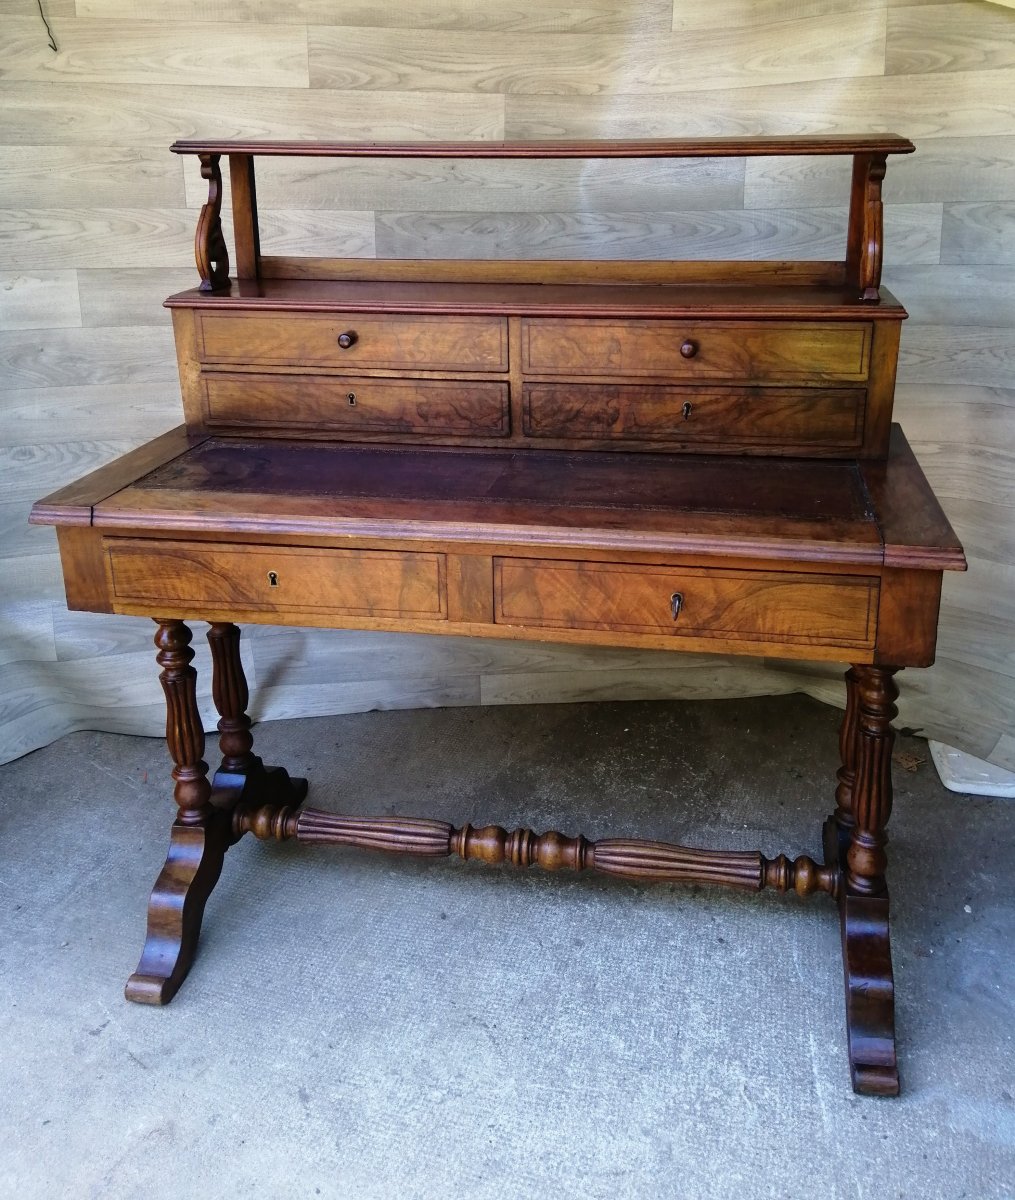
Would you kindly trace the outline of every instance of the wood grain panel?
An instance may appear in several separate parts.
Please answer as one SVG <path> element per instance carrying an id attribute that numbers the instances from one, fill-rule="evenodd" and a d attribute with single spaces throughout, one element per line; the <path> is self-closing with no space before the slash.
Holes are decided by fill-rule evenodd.
<path id="1" fill-rule="evenodd" d="M 87 327 L 134 326 L 152 325 L 167 326 L 171 323 L 171 314 L 161 305 L 166 296 L 195 285 L 195 272 L 192 265 L 178 268 L 131 267 L 114 269 L 82 268 L 76 272 L 83 325 Z"/>
<path id="2" fill-rule="evenodd" d="M 919 323 L 964 326 L 1015 326 L 1015 275 L 1009 266 L 954 266 L 947 270 L 947 287 L 942 286 L 943 273 L 941 266 L 911 266 L 897 265 L 892 268 L 889 282 L 895 294 L 905 296 L 905 306 L 910 315 L 910 323 L 906 330 Z"/>
<path id="3" fill-rule="evenodd" d="M 197 27 L 185 22 L 118 21 L 113 27 L 108 22 L 83 18 L 61 22 L 58 54 L 54 54 L 40 34 L 38 17 L 8 17 L 5 21 L 5 38 L 0 43 L 0 71 L 6 79 L 19 81 L 101 83 L 116 82 L 146 84 L 201 85 L 213 79 L 217 84 L 286 88 L 308 86 L 306 33 L 304 27 L 287 25 L 210 24 Z"/>
<path id="4" fill-rule="evenodd" d="M 0 444 L 5 446 L 87 442 L 98 431 L 111 430 L 138 445 L 150 439 L 153 432 L 179 423 L 180 394 L 177 381 L 167 378 L 160 382 L 146 382 L 142 387 L 135 383 L 34 387 L 0 392 Z M 108 422 L 111 408 L 117 413 L 115 427 Z"/>
<path id="5" fill-rule="evenodd" d="M 1015 642 L 1007 634 L 1008 619 L 1006 613 L 1010 596 L 1015 592 L 1015 567 L 983 561 L 976 563 L 976 569 L 952 581 L 942 607 L 943 635 L 939 643 L 940 656 L 971 663 L 1015 677 Z"/>
<path id="6" fill-rule="evenodd" d="M 611 630 L 682 637 L 709 637 L 808 644 L 865 647 L 872 645 L 876 623 L 878 579 L 840 576 L 831 584 L 827 578 L 789 573 L 702 570 L 674 565 L 658 567 L 529 559 L 495 558 L 495 618 L 497 623 L 566 629 Z M 674 616 L 674 596 L 682 597 Z"/>
<path id="7" fill-rule="evenodd" d="M 258 206 L 262 253 L 277 255 L 306 255 L 316 253 L 337 256 L 374 256 L 374 214 L 370 212 L 324 212 L 288 209 L 276 212 L 264 206 Z"/>
<path id="8" fill-rule="evenodd" d="M 484 213 L 415 213 L 377 212 L 376 252 L 380 258 L 437 258 L 478 257 L 546 259 L 562 258 L 647 260 L 668 258 L 704 260 L 803 258 L 817 260 L 843 258 L 847 215 L 844 207 L 686 212 L 499 213 L 494 217 Z M 885 214 L 887 263 L 938 263 L 940 254 L 942 205 L 891 205 Z"/>
<path id="9" fill-rule="evenodd" d="M 0 111 L 0 143 L 13 145 L 90 144 L 100 138 L 126 145 L 148 144 L 163 150 L 176 139 L 203 136 L 264 138 L 433 139 L 486 139 L 503 137 L 503 97 L 441 92 L 414 95 L 410 105 L 402 92 L 341 92 L 262 86 L 255 69 L 244 86 L 230 87 L 214 85 L 214 71 L 198 86 L 181 87 L 150 82 L 131 84 L 108 82 L 86 84 L 60 79 L 58 88 L 4 79 L 4 104 Z M 110 26 L 109 37 L 115 45 L 114 26 Z"/>
<path id="10" fill-rule="evenodd" d="M 3 204 L 21 211 L 0 250 L 4 279 L 39 279 L 0 293 L 7 318 L 0 351 L 0 416 L 7 456 L 4 482 L 18 498 L 0 505 L 0 558 L 6 579 L 39 580 L 3 588 L 0 657 L 17 664 L 0 697 L 0 758 L 21 752 L 84 724 L 160 735 L 165 719 L 143 619 L 67 613 L 58 588 L 53 534 L 24 524 L 36 469 L 55 485 L 180 419 L 171 344 L 149 341 L 143 327 L 164 320 L 159 295 L 192 283 L 191 241 L 201 187 L 160 202 L 156 177 L 129 174 L 129 154 L 158 173 L 169 142 L 192 137 L 435 139 L 842 133 L 893 128 L 917 140 L 918 154 L 888 167 L 887 282 L 914 313 L 901 343 L 914 345 L 913 383 L 900 382 L 898 399 L 926 466 L 973 557 L 968 578 L 946 580 L 939 663 L 904 680 L 901 719 L 981 754 L 999 752 L 1015 698 L 1007 668 L 1013 610 L 1002 582 L 1015 557 L 1007 477 L 1009 355 L 995 356 L 996 330 L 1011 328 L 1008 276 L 1015 239 L 1008 166 L 988 159 L 993 145 L 1015 136 L 1012 14 L 985 4 L 905 5 L 887 19 L 887 76 L 864 0 L 840 6 L 803 0 L 781 10 L 767 0 L 675 5 L 676 34 L 665 36 L 670 4 L 603 0 L 401 0 L 304 0 L 282 6 L 251 0 L 216 6 L 205 0 L 78 0 L 44 0 L 62 55 L 49 52 L 34 3 L 4 4 L 4 75 L 0 143 L 10 168 Z M 639 651 L 574 646 L 290 631 L 307 656 L 291 683 L 275 674 L 256 700 L 260 717 L 421 705 L 671 694 L 705 695 L 801 687 L 824 700 L 842 701 L 839 672 L 673 656 L 664 670 Z M 431 214 L 460 212 L 454 182 L 416 162 L 411 173 L 378 177 L 378 195 L 365 174 L 309 175 L 287 193 L 265 173 L 270 223 L 324 237 L 339 226 L 311 223 L 310 210 L 414 213 L 410 243 L 440 240 Z M 453 235 L 469 253 L 497 241 L 503 213 L 521 209 L 652 213 L 666 174 L 610 175 L 594 165 L 498 188 L 473 162 L 460 190 L 477 224 Z M 544 259 L 568 243 L 583 255 L 630 236 L 624 223 L 561 226 L 519 224 L 505 241 L 525 255 L 534 236 Z M 307 88 L 306 57 L 277 66 L 286 38 L 305 39 L 304 25 L 336 22 L 361 29 L 332 29 L 319 69 L 346 73 L 347 91 Z M 843 227 L 825 216 L 817 174 L 798 230 L 783 241 L 838 257 Z M 695 183 L 681 172 L 670 208 L 739 210 L 740 196 L 712 205 L 708 189 L 733 186 L 734 176 Z M 713 238 L 732 253 L 774 242 L 753 211 Z M 30 661 L 52 653 L 50 613 L 63 619 L 57 653 L 81 652 L 74 662 Z M 28 191 L 42 145 L 56 147 L 50 174 Z M 87 340 L 76 330 L 69 278 L 76 266 Z M 197 638 L 202 689 L 208 684 L 203 638 Z M 107 175 L 83 165 L 106 154 Z M 342 55 L 371 43 L 366 62 Z M 263 627 L 251 638 L 258 665 Z M 973 385 L 984 376 L 1007 386 Z M 916 323 L 936 326 L 927 340 Z"/>
<path id="11" fill-rule="evenodd" d="M 917 154 L 892 164 L 885 186 L 886 199 L 893 204 L 965 200 L 1006 201 L 1015 191 L 1015 135 L 974 138 L 939 138 L 922 143 Z M 784 204 L 812 204 L 817 206 L 834 203 L 848 186 L 848 165 L 835 159 L 815 160 L 779 158 L 759 158 L 746 161 L 744 204 L 748 207 L 774 208 Z"/>
<path id="12" fill-rule="evenodd" d="M 248 0 L 228 6 L 211 4 L 206 0 L 167 0 L 154 12 L 147 0 L 77 0 L 78 16 L 207 22 L 211 21 L 284 22 L 296 24 L 433 29 L 444 30 L 461 29 L 503 33 L 574 32 L 651 33 L 670 29 L 672 0 L 641 0 L 631 10 L 614 0 L 577 0 L 573 3 L 542 0 L 404 0 L 396 5 L 379 0 L 304 0 L 280 6 L 276 0 Z"/>
<path id="13" fill-rule="evenodd" d="M 0 330 L 17 330 L 77 327 L 82 324 L 82 318 L 77 275 L 73 270 L 22 272 L 0 271 Z"/>
<path id="14" fill-rule="evenodd" d="M 986 265 L 1015 264 L 1015 203 L 959 203 L 945 204 L 943 215 L 941 257 L 942 264 L 981 264 Z"/>
<path id="15" fill-rule="evenodd" d="M 829 3 L 829 0 L 796 0 L 789 6 L 781 0 L 711 0 L 707 5 L 687 4 L 676 0 L 673 4 L 672 27 L 674 31 L 687 32 L 700 30 L 737 31 L 749 26 L 809 20 L 826 16 L 831 12 L 848 8 L 850 12 L 876 12 L 884 8 L 886 0 L 850 0 L 848 5 Z"/>
<path id="16" fill-rule="evenodd" d="M 43 145 L 27 147 L 0 144 L 0 174 L 4 178 L 3 203 L 8 209 L 44 208 L 119 207 L 126 199 L 133 206 L 182 207 L 186 204 L 180 166 L 161 149 L 140 147 Z"/>
<path id="17" fill-rule="evenodd" d="M 681 94 L 679 106 L 663 95 L 630 94 L 601 96 L 543 95 L 509 95 L 505 97 L 505 131 L 510 138 L 591 137 L 642 137 L 849 133 L 862 128 L 891 129 L 904 123 L 908 135 L 918 141 L 918 152 L 928 138 L 947 136 L 977 137 L 1015 134 L 1015 108 L 1004 100 L 1015 88 L 1015 68 L 993 70 L 988 77 L 976 70 L 951 73 L 943 90 L 940 74 L 894 76 L 862 75 L 752 88 L 748 98 L 739 87 L 710 87 Z M 965 20 L 973 21 L 980 9 L 969 4 Z"/>
<path id="18" fill-rule="evenodd" d="M 962 383 L 999 387 L 1010 387 L 1015 376 L 1015 330 L 1011 327 L 962 327 L 961 338 L 956 339 L 951 326 L 921 324 L 906 331 L 900 351 L 899 378 L 901 382 Z"/>
<path id="19" fill-rule="evenodd" d="M 104 542 L 108 561 L 110 587 L 119 611 L 129 611 L 132 604 L 177 603 L 272 612 L 327 613 L 342 616 L 443 620 L 447 615 L 445 555 L 396 551 L 316 550 L 293 547 L 246 546 L 238 549 L 233 542 L 198 549 L 191 543 L 108 538 Z"/>
<path id="20" fill-rule="evenodd" d="M 257 161 L 258 204 L 265 209 L 373 210 L 379 207 L 396 211 L 460 211 L 466 198 L 470 211 L 515 212 L 618 210 L 652 212 L 673 209 L 723 209 L 742 205 L 744 160 L 734 158 L 686 160 L 514 160 L 500 163 L 481 160 L 348 160 L 318 159 L 290 160 L 265 158 Z M 193 169 L 187 173 L 188 204 L 203 204 L 208 186 Z"/>
<path id="21" fill-rule="evenodd" d="M 7 387 L 13 389 L 68 387 L 81 384 L 128 383 L 139 384 L 172 382 L 175 374 L 175 360 L 171 330 L 143 327 L 125 327 L 116 329 L 62 329 L 48 331 L 44 339 L 31 330 L 0 333 L 0 371 Z M 116 421 L 110 421 L 108 429 L 115 430 Z"/>
<path id="22" fill-rule="evenodd" d="M 506 437 L 509 431 L 507 384 L 472 381 L 407 380 L 342 376 L 327 377 L 236 374 L 206 371 L 202 378 L 206 399 L 207 420 L 213 425 L 310 430 L 322 436 L 337 433 Z"/>
<path id="23" fill-rule="evenodd" d="M 791 381 L 795 379 L 861 381 L 867 377 L 871 331 L 870 324 L 768 324 L 763 322 L 643 321 L 634 324 L 578 319 L 522 318 L 523 368 L 531 373 L 629 377 L 665 376 L 674 382 L 731 379 L 747 383 Z M 691 354 L 684 353 L 689 342 Z"/>
<path id="24" fill-rule="evenodd" d="M 743 30 L 738 37 L 718 39 L 709 32 L 648 38 L 603 34 L 513 34 L 509 39 L 488 33 L 347 29 L 312 26 L 309 31 L 311 87 L 420 91 L 449 90 L 529 94 L 680 93 L 715 87 L 744 87 L 841 76 L 881 74 L 884 62 L 884 13 L 875 12 L 823 17 L 797 23 L 798 38 L 788 44 L 781 25 Z"/>
<path id="25" fill-rule="evenodd" d="M 337 312 L 326 316 L 286 315 L 267 313 L 235 315 L 199 313 L 198 319 L 198 355 L 206 362 L 290 365 L 296 367 L 329 366 L 350 371 L 362 368 L 457 370 L 507 370 L 507 321 L 494 317 L 427 318 Z M 353 343 L 344 349 L 337 340 L 346 331 Z"/>
<path id="26" fill-rule="evenodd" d="M 153 208 L 117 209 L 64 208 L 54 209 L 0 210 L 0 260 L 6 267 L 18 270 L 76 267 L 134 267 L 140 262 L 156 267 L 182 267 L 192 260 L 194 216 L 189 210 Z"/>
<path id="27" fill-rule="evenodd" d="M 942 72 L 995 70 L 1015 65 L 1015 14 L 986 4 L 969 5 L 957 3 L 891 9 L 888 14 L 885 72 L 890 75 Z"/>
<path id="28" fill-rule="evenodd" d="M 715 450 L 725 446 L 792 447 L 799 449 L 837 448 L 857 450 L 862 434 L 865 393 L 863 389 L 686 388 L 649 385 L 532 384 L 525 385 L 523 427 L 527 437 L 576 438 L 677 443 L 689 449 L 701 444 Z"/>

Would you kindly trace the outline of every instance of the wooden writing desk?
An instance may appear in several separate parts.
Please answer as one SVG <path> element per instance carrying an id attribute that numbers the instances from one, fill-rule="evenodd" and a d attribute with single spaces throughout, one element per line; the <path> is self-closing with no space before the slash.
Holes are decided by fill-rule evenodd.
<path id="1" fill-rule="evenodd" d="M 548 868 L 588 869 L 639 880 L 706 882 L 831 895 L 841 911 L 850 1064 L 857 1092 L 897 1093 L 885 846 L 897 669 L 933 662 L 942 571 L 964 569 L 963 553 L 891 413 L 902 307 L 880 288 L 885 157 L 913 150 L 904 138 L 881 136 L 642 142 L 403 144 L 176 143 L 174 152 L 198 155 L 210 190 L 196 233 L 200 288 L 171 297 L 186 424 L 36 504 L 31 520 L 57 525 L 70 607 L 154 617 L 178 807 L 168 859 L 151 897 L 145 950 L 125 994 L 140 1003 L 168 1003 L 192 964 L 204 907 L 229 846 L 244 834 Z M 598 840 L 433 820 L 342 816 L 302 807 L 307 785 L 254 756 L 236 621 L 410 631 L 849 662 L 835 810 L 824 825 L 824 862 L 627 839 Z M 697 157 L 849 154 L 853 171 L 845 255 L 841 262 L 472 262 L 293 259 L 260 254 L 254 183 L 254 156 L 549 157 Z M 189 619 L 209 621 L 222 765 L 209 780 L 191 662 Z M 220 224 L 222 155 L 229 156 L 237 270 L 232 279 Z"/>

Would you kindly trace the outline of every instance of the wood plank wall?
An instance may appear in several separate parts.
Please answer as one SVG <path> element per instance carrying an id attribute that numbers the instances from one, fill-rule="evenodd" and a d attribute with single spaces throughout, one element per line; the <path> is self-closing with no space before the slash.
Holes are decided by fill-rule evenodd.
<path id="1" fill-rule="evenodd" d="M 42 0 L 60 51 L 49 50 L 35 0 L 0 0 L 0 665 L 0 760 L 13 757 L 77 727 L 159 733 L 164 723 L 147 621 L 65 611 L 53 532 L 25 525 L 30 501 L 180 421 L 178 390 L 164 295 L 193 283 L 192 233 L 203 190 L 191 162 L 167 153 L 174 137 L 503 138 L 897 131 L 917 141 L 918 154 L 888 170 L 886 281 L 913 313 L 904 333 L 897 411 L 969 551 L 970 574 L 947 578 L 938 666 L 903 679 L 902 721 L 1015 769 L 1015 275 L 1015 13 L 983 3 L 910 3 L 900 0 L 244 0 Z M 664 164 L 304 163 L 293 180 L 273 163 L 260 182 L 266 249 L 293 253 L 641 256 L 831 255 L 839 252 L 844 214 L 842 164 L 758 159 L 667 168 Z M 841 703 L 837 669 L 698 657 L 360 633 L 252 630 L 246 647 L 259 718 L 409 706 L 763 693 L 799 689 Z"/>

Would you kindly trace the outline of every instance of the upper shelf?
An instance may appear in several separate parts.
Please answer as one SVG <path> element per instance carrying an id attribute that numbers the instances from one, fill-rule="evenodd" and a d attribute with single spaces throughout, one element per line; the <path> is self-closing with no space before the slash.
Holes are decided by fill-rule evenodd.
<path id="1" fill-rule="evenodd" d="M 421 141 L 399 142 L 256 141 L 240 140 L 178 140 L 170 147 L 173 153 L 313 157 L 391 157 L 507 159 L 518 158 L 646 158 L 735 157 L 814 155 L 907 154 L 916 149 L 911 141 L 895 134 L 775 136 L 624 140 L 555 140 L 432 142 Z"/>
<path id="2" fill-rule="evenodd" d="M 640 140 L 415 142 L 362 142 L 206 140 L 176 141 L 171 151 L 199 156 L 202 177 L 209 183 L 208 199 L 200 214 L 195 240 L 195 255 L 203 292 L 219 294 L 229 289 L 229 256 L 220 221 L 223 195 L 221 158 L 228 158 L 238 280 L 273 278 L 307 278 L 310 271 L 331 279 L 349 270 L 347 262 L 261 255 L 256 199 L 255 162 L 259 156 L 359 158 L 585 159 L 694 158 L 775 156 L 851 156 L 852 164 L 845 257 L 822 274 L 822 283 L 848 286 L 859 301 L 879 303 L 883 244 L 882 186 L 888 155 L 913 152 L 912 142 L 893 133 L 796 137 L 736 137 Z M 788 275 L 813 282 L 813 270 L 802 263 L 770 263 L 769 282 L 786 282 Z M 722 281 L 729 284 L 760 283 L 757 267 L 748 262 L 739 273 L 728 263 L 715 264 Z M 548 282 L 534 264 L 529 270 L 529 282 Z M 391 279 L 390 264 L 378 266 L 378 278 Z M 618 264 L 628 279 L 633 274 L 630 265 Z M 362 267 L 353 264 L 354 277 L 362 278 Z"/>

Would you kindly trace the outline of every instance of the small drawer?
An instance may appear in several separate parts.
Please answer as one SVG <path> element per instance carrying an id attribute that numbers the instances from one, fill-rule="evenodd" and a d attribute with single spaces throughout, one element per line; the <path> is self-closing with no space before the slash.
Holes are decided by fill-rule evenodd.
<path id="1" fill-rule="evenodd" d="M 343 433 L 497 437 L 509 434 L 508 384 L 504 383 L 467 381 L 415 380 L 345 376 L 255 374 L 205 371 L 202 375 L 207 418 L 210 425 L 311 429 L 323 433 Z"/>
<path id="2" fill-rule="evenodd" d="M 496 623 L 545 628 L 597 630 L 672 636 L 868 648 L 874 645 L 879 580 L 873 577 L 825 576 L 791 572 L 766 572 L 575 561 L 495 558 L 495 619 Z"/>
<path id="3" fill-rule="evenodd" d="M 506 371 L 508 363 L 507 321 L 493 317 L 418 317 L 354 313 L 321 315 L 245 312 L 241 314 L 199 313 L 198 336 L 199 357 L 205 362 L 308 367 L 366 368 Z"/>
<path id="4" fill-rule="evenodd" d="M 526 319 L 523 323 L 523 369 L 532 374 L 562 374 L 582 376 L 665 377 L 673 382 L 723 379 L 752 383 L 806 380 L 861 382 L 867 377 L 871 328 L 869 324 L 754 322 L 643 321 L 628 323 L 590 319 Z"/>
<path id="5" fill-rule="evenodd" d="M 770 446 L 782 448 L 852 450 L 861 444 L 866 393 L 864 388 L 765 388 L 673 387 L 653 384 L 529 383 L 523 389 L 523 430 L 531 438 L 590 439 L 605 441 L 660 442 L 692 448 L 699 443 L 711 450 Z"/>
<path id="6" fill-rule="evenodd" d="M 310 548 L 148 539 L 109 538 L 104 541 L 111 587 L 117 601 L 142 605 L 199 604 L 213 609 L 226 608 L 272 612 L 333 613 L 337 615 L 405 619 L 445 620 L 447 616 L 445 555 L 433 553 Z"/>

